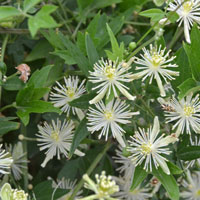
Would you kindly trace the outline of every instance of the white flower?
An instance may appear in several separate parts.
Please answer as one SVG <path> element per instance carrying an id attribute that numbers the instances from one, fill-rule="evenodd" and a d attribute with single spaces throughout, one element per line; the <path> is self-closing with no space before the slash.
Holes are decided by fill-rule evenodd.
<path id="1" fill-rule="evenodd" d="M 167 123 L 176 121 L 176 122 L 173 126 L 173 131 L 176 127 L 177 128 L 176 135 L 179 136 L 179 134 L 184 132 L 185 128 L 187 133 L 191 134 L 191 128 L 194 132 L 199 133 L 200 133 L 200 106 L 199 95 L 197 95 L 193 98 L 192 99 L 193 94 L 192 93 L 184 98 L 183 98 L 179 101 L 173 96 L 171 100 L 165 103 L 172 109 L 166 110 L 165 111 L 166 115 L 165 113 Z M 162 103 L 162 99 L 158 100 Z"/>
<path id="2" fill-rule="evenodd" d="M 37 145 L 41 146 L 40 149 L 41 151 L 47 149 L 46 153 L 46 157 L 44 161 L 40 166 L 45 167 L 47 162 L 51 159 L 52 159 L 56 154 L 58 159 L 60 159 L 60 155 L 64 153 L 64 156 L 68 158 L 68 153 L 70 149 L 72 141 L 74 125 L 72 121 L 66 122 L 65 120 L 62 124 L 57 118 L 57 122 L 56 124 L 54 120 L 52 120 L 52 125 L 49 125 L 46 121 L 43 126 L 38 125 L 39 133 L 40 134 L 36 134 L 39 138 L 36 140 L 42 143 Z M 75 154 L 76 154 L 80 156 L 84 156 L 84 153 L 83 153 L 76 149 Z"/>
<path id="3" fill-rule="evenodd" d="M 11 171 L 15 179 L 16 180 L 20 180 L 22 178 L 23 170 L 23 169 L 27 169 L 27 164 L 28 162 L 26 158 L 26 154 L 27 153 L 23 152 L 22 142 L 19 142 L 13 146 L 12 145 L 6 146 L 7 151 L 12 155 L 13 163 L 11 165 Z"/>
<path id="4" fill-rule="evenodd" d="M 62 85 L 58 82 L 56 82 L 58 86 L 57 88 L 57 86 L 53 88 L 56 92 L 51 92 L 50 96 L 51 96 L 50 100 L 51 100 L 55 107 L 60 107 L 63 112 L 67 113 L 67 117 L 69 115 L 70 111 L 70 109 L 72 109 L 72 113 L 75 115 L 76 112 L 78 116 L 81 120 L 82 119 L 84 118 L 84 114 L 81 110 L 81 109 L 73 107 L 70 106 L 69 103 L 70 102 L 78 98 L 86 91 L 84 85 L 83 85 L 85 81 L 84 79 L 78 87 L 78 83 L 79 81 L 78 77 L 70 76 L 69 77 L 67 80 L 64 76 L 65 85 Z"/>
<path id="5" fill-rule="evenodd" d="M 189 43 L 191 43 L 190 36 L 189 32 L 194 22 L 198 24 L 200 24 L 200 0 L 187 0 L 189 1 L 181 0 L 174 0 L 174 3 L 170 2 L 168 10 L 171 11 L 175 11 L 176 9 L 176 13 L 179 15 L 179 19 L 176 21 L 179 22 L 179 27 L 183 22 L 184 24 L 184 32 L 186 40 Z"/>
<path id="6" fill-rule="evenodd" d="M 62 197 L 57 200 L 68 200 L 69 198 L 72 194 L 76 186 L 76 180 L 72 181 L 69 179 L 62 178 L 61 180 L 57 180 L 57 184 L 54 180 L 52 183 L 52 187 L 56 189 L 58 188 L 68 190 L 70 191 Z M 76 195 L 75 199 L 78 199 L 82 197 L 80 196 L 82 192 L 82 190 L 79 190 Z"/>
<path id="7" fill-rule="evenodd" d="M 193 167 L 196 162 L 199 168 L 200 166 L 200 158 L 197 158 L 199 159 L 188 161 L 187 161 L 184 163 L 188 166 L 185 168 L 189 169 L 187 168 Z M 199 137 L 195 137 L 195 139 L 193 142 L 191 137 L 190 140 L 191 146 L 200 146 L 200 139 L 197 138 Z"/>
<path id="8" fill-rule="evenodd" d="M 137 188 L 133 189 L 131 189 L 133 179 L 131 178 L 134 176 L 129 176 L 131 177 L 126 177 L 120 178 L 114 177 L 114 178 L 119 186 L 120 187 L 120 191 L 116 193 L 115 193 L 114 197 L 117 197 L 117 199 L 124 200 L 146 200 L 152 197 L 152 194 L 150 192 L 151 188 L 150 187 L 146 185 L 145 187 L 138 186 Z"/>
<path id="9" fill-rule="evenodd" d="M 1 143 L 0 148 L 0 173 L 3 174 L 9 174 L 9 172 L 7 172 L 8 168 L 9 170 L 11 166 L 13 162 L 13 160 L 11 156 L 10 158 L 10 154 L 4 150 L 1 149 L 2 145 Z"/>
<path id="10" fill-rule="evenodd" d="M 132 68 L 131 67 L 131 62 L 132 64 L 133 59 L 129 60 L 128 64 L 124 62 L 118 63 L 118 60 L 114 62 L 110 60 L 105 61 L 104 62 L 103 57 L 98 63 L 94 64 L 94 72 L 90 72 L 90 76 L 89 79 L 92 83 L 98 84 L 97 86 L 92 88 L 92 90 L 94 90 L 98 89 L 97 93 L 99 94 L 89 102 L 92 104 L 99 102 L 105 95 L 107 92 L 107 97 L 109 96 L 111 92 L 113 92 L 115 97 L 118 97 L 118 91 L 119 91 L 130 100 L 134 100 L 136 96 L 133 96 L 129 93 L 128 92 L 129 88 L 122 83 L 125 83 L 130 82 L 134 79 L 131 78 L 132 73 L 127 71 Z"/>
<path id="11" fill-rule="evenodd" d="M 124 176 L 126 180 L 129 176 L 129 178 L 133 175 L 135 168 L 135 166 L 132 161 L 128 156 L 130 153 L 120 146 L 118 147 L 120 148 L 116 149 L 116 156 L 113 157 L 116 164 L 117 163 L 121 164 L 121 166 L 116 170 L 120 172 L 120 173 L 124 173 Z M 127 154 L 127 158 L 125 155 L 123 154 Z"/>
<path id="12" fill-rule="evenodd" d="M 106 174 L 104 170 L 101 174 L 101 175 L 96 174 L 95 179 L 96 177 L 96 184 L 93 180 L 92 181 L 86 173 L 85 175 L 84 173 L 83 178 L 85 181 L 84 187 L 94 192 L 96 194 L 92 195 L 91 195 L 87 197 L 79 199 L 81 200 L 97 200 L 95 199 L 104 200 L 118 200 L 110 196 L 112 195 L 119 191 L 119 186 L 117 185 L 116 184 L 114 180 L 113 181 L 111 176 L 106 176 Z"/>
<path id="13" fill-rule="evenodd" d="M 144 168 L 147 172 L 148 170 L 152 171 L 152 165 L 154 165 L 157 169 L 159 165 L 160 166 L 166 174 L 170 174 L 169 167 L 168 169 L 167 163 L 166 165 L 167 159 L 161 155 L 163 154 L 168 155 L 172 152 L 165 146 L 168 146 L 168 144 L 173 143 L 178 139 L 172 136 L 168 136 L 164 137 L 164 134 L 160 136 L 158 136 L 160 131 L 160 126 L 159 122 L 158 117 L 155 117 L 154 120 L 153 130 L 151 127 L 146 131 L 143 129 L 139 128 L 139 129 L 140 130 L 135 133 L 134 137 L 131 137 L 132 141 L 129 141 L 130 145 L 130 147 L 128 147 L 128 151 L 130 151 L 132 155 L 130 157 L 135 165 L 140 165 L 144 162 Z"/>
<path id="14" fill-rule="evenodd" d="M 181 192 L 180 195 L 183 199 L 188 200 L 200 200 L 200 172 L 197 172 L 191 175 L 191 174 L 188 170 L 187 175 L 187 179 L 188 179 L 187 181 L 185 180 L 182 181 L 182 186 L 184 187 L 184 191 Z"/>
<path id="15" fill-rule="evenodd" d="M 140 113 L 138 112 L 132 112 L 129 110 L 127 110 L 129 106 L 124 101 L 120 101 L 118 98 L 116 101 L 112 100 L 106 105 L 104 105 L 103 101 L 98 102 L 100 103 L 95 104 L 96 108 L 97 109 L 95 109 L 91 107 L 89 108 L 88 119 L 88 130 L 92 132 L 90 133 L 101 130 L 99 137 L 99 140 L 103 135 L 107 141 L 108 137 L 109 131 L 111 129 L 112 134 L 114 138 L 116 138 L 119 143 L 122 147 L 126 146 L 122 137 L 123 133 L 125 133 L 125 131 L 121 128 L 119 124 L 125 124 L 130 123 L 130 120 L 127 119 L 129 119 L 134 115 L 136 115 Z"/>
<path id="16" fill-rule="evenodd" d="M 135 63 L 141 65 L 136 67 L 136 70 L 143 70 L 133 75 L 133 79 L 138 79 L 142 77 L 142 81 L 143 81 L 148 77 L 150 78 L 149 82 L 151 85 L 153 78 L 156 79 L 160 92 L 161 96 L 166 96 L 166 95 L 162 82 L 161 77 L 163 78 L 166 83 L 168 83 L 167 79 L 172 80 L 176 79 L 175 78 L 171 76 L 178 76 L 180 72 L 173 71 L 166 68 L 172 67 L 173 68 L 179 67 L 175 64 L 170 63 L 174 60 L 175 56 L 170 57 L 172 58 L 167 58 L 169 57 L 170 49 L 167 53 L 165 47 L 162 51 L 161 46 L 158 49 L 157 46 L 153 47 L 151 43 L 150 47 L 150 51 L 145 48 L 143 48 L 144 55 L 141 55 L 142 59 L 135 57 Z"/>

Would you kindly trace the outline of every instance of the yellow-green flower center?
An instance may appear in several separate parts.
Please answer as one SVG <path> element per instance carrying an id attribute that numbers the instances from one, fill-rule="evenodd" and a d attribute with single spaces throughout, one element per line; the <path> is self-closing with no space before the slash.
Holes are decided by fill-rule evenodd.
<path id="1" fill-rule="evenodd" d="M 58 131 L 54 131 L 51 133 L 51 137 L 54 141 L 58 142 L 59 140 L 59 132 Z"/>
<path id="2" fill-rule="evenodd" d="M 137 189 L 133 189 L 135 190 L 130 190 L 130 193 L 134 195 L 135 195 L 139 193 L 139 190 Z"/>
<path id="3" fill-rule="evenodd" d="M 192 1 L 188 1 L 184 3 L 183 6 L 183 12 L 186 14 L 190 13 L 193 7 L 194 3 Z"/>
<path id="4" fill-rule="evenodd" d="M 105 110 L 104 115 L 106 119 L 106 120 L 110 120 L 113 119 L 113 113 L 110 111 L 106 111 Z"/>
<path id="5" fill-rule="evenodd" d="M 147 143 L 143 143 L 141 146 L 141 149 L 142 153 L 147 154 L 145 155 L 149 155 L 152 151 L 152 144 L 151 143 L 145 144 Z"/>
<path id="6" fill-rule="evenodd" d="M 110 80 L 113 80 L 115 76 L 115 69 L 116 71 L 115 67 L 114 67 L 111 65 L 107 65 L 105 68 L 105 73 L 106 77 Z"/>
<path id="7" fill-rule="evenodd" d="M 13 199 L 18 200 L 27 200 L 27 194 L 22 190 L 15 190 L 13 193 Z"/>
<path id="8" fill-rule="evenodd" d="M 191 106 L 186 106 L 185 104 L 184 109 L 184 115 L 188 117 L 190 117 L 193 113 L 194 115 L 195 111 L 193 107 Z"/>
<path id="9" fill-rule="evenodd" d="M 75 94 L 74 88 L 70 87 L 67 87 L 66 94 L 69 98 L 73 99 Z"/>
<path id="10" fill-rule="evenodd" d="M 164 60 L 165 61 L 164 57 L 163 57 L 159 54 L 156 52 L 154 52 L 152 56 L 152 58 L 151 62 L 154 68 L 158 68 L 161 64 Z"/>
<path id="11" fill-rule="evenodd" d="M 196 196 L 199 197 L 200 195 L 200 189 L 196 192 Z"/>

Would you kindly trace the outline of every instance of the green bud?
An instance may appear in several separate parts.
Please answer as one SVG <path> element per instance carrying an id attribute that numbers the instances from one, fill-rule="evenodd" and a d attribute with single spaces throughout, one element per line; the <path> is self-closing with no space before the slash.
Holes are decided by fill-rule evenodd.
<path id="1" fill-rule="evenodd" d="M 0 72 L 4 75 L 5 75 L 7 71 L 7 67 L 5 63 L 4 62 L 0 62 Z"/>
<path id="2" fill-rule="evenodd" d="M 163 5 L 165 1 L 163 0 L 154 0 L 152 1 L 156 4 L 155 5 L 159 7 Z"/>
<path id="3" fill-rule="evenodd" d="M 2 200 L 12 200 L 12 189 L 10 185 L 11 184 L 5 183 L 1 189 L 0 194 L 0 196 Z"/>
<path id="4" fill-rule="evenodd" d="M 131 155 L 129 151 L 128 151 L 126 147 L 124 149 L 123 147 L 122 155 L 126 157 L 127 157 Z"/>
<path id="5" fill-rule="evenodd" d="M 12 28 L 13 26 L 13 22 L 12 21 L 8 21 L 6 22 L 1 22 L 0 25 L 1 27 L 6 28 Z"/>
<path id="6" fill-rule="evenodd" d="M 129 44 L 129 48 L 130 50 L 134 50 L 137 46 L 136 42 L 132 42 L 130 43 Z"/>

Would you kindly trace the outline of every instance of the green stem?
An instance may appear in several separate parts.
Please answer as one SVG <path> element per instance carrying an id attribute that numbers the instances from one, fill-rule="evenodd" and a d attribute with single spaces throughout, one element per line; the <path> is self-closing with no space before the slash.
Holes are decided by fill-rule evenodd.
<path id="1" fill-rule="evenodd" d="M 127 59 L 128 60 L 134 56 L 143 48 L 154 41 L 155 39 L 154 35 L 153 37 L 144 43 L 140 46 L 134 51 L 133 51 Z"/>
<path id="2" fill-rule="evenodd" d="M 125 24 L 129 24 L 137 26 L 151 26 L 151 24 L 150 23 L 136 22 L 129 21 L 125 21 Z"/>
<path id="3" fill-rule="evenodd" d="M 13 103 L 9 105 L 7 105 L 5 106 L 0 109 L 0 112 L 2 112 L 7 109 L 13 107 L 15 107 L 15 104 Z"/>
<path id="4" fill-rule="evenodd" d="M 1 62 L 5 61 L 4 60 L 5 52 L 8 40 L 9 35 L 7 34 L 4 39 L 3 42 L 1 50 Z M 1 98 L 2 88 L 0 85 L 0 107 L 1 105 Z M 0 71 L 0 82 L 2 79 L 2 74 Z"/>
<path id="5" fill-rule="evenodd" d="M 177 42 L 179 38 L 182 34 L 184 30 L 181 26 L 181 28 L 179 27 L 178 27 L 175 34 L 174 35 L 174 36 L 171 41 L 168 47 L 168 49 L 172 49 L 172 48 L 176 42 Z"/>
<path id="6" fill-rule="evenodd" d="M 96 158 L 88 169 L 86 173 L 89 176 L 96 167 L 97 165 L 100 161 L 104 155 L 111 146 L 111 142 L 109 140 L 106 145 L 105 146 L 105 147 L 102 152 L 99 153 Z M 82 178 L 81 180 L 75 188 L 71 196 L 70 196 L 69 200 L 74 200 L 75 197 L 77 193 L 81 188 L 83 185 L 84 181 Z"/>

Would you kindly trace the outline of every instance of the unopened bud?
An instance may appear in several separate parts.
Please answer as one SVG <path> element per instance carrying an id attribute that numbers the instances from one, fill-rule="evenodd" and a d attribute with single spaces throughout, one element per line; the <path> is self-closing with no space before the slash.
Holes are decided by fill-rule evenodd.
<path id="1" fill-rule="evenodd" d="M 25 83 L 26 83 L 28 79 L 28 75 L 29 76 L 31 71 L 29 66 L 26 64 L 22 64 L 18 65 L 17 67 L 15 67 L 21 75 L 19 78 L 20 79 Z"/>

